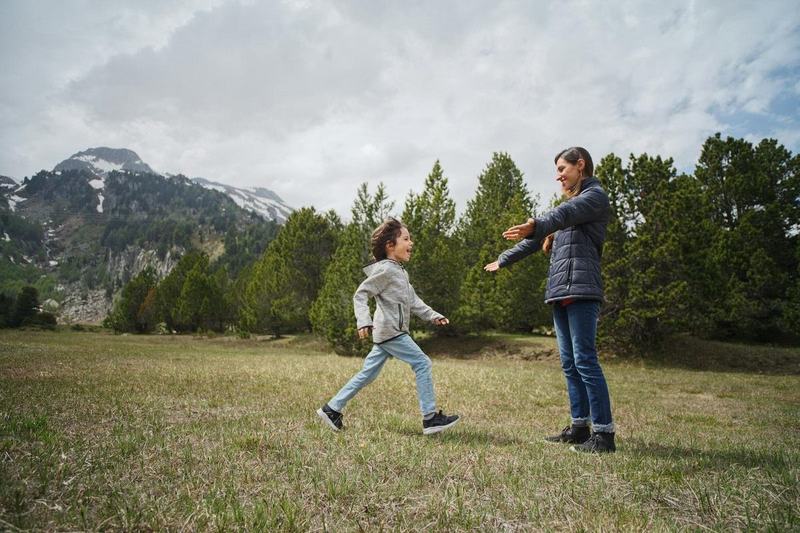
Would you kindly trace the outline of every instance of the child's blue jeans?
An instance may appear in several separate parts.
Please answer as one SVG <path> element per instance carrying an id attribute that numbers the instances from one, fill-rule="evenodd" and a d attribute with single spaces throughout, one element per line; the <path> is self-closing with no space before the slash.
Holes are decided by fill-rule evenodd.
<path id="1" fill-rule="evenodd" d="M 592 427 L 595 432 L 614 432 L 609 394 L 606 381 L 598 360 L 595 341 L 598 320 L 601 302 L 593 300 L 578 300 L 565 307 L 556 302 L 553 306 L 554 323 L 559 347 L 562 368 L 566 379 L 573 426 L 587 426 L 591 415 Z"/>
<path id="2" fill-rule="evenodd" d="M 349 401 L 363 388 L 376 379 L 386 361 L 390 356 L 410 364 L 416 376 L 416 386 L 420 409 L 423 415 L 435 412 L 436 404 L 431 370 L 432 366 L 430 358 L 422 351 L 409 335 L 403 334 L 393 339 L 375 345 L 365 359 L 362 369 L 347 382 L 342 388 L 327 404 L 336 411 L 341 412 Z"/>

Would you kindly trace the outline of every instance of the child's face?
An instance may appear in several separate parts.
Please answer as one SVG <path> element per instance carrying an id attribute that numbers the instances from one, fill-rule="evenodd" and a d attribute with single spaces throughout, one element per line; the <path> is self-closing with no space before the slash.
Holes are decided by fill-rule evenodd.
<path id="1" fill-rule="evenodd" d="M 387 258 L 403 263 L 408 262 L 411 258 L 413 242 L 407 229 L 408 228 L 402 227 L 401 232 L 395 243 L 387 242 Z"/>

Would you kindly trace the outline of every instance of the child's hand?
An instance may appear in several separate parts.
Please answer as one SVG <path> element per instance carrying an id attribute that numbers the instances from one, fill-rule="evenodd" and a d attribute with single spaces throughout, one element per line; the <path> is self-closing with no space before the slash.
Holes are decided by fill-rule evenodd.
<path id="1" fill-rule="evenodd" d="M 449 324 L 449 320 L 445 317 L 441 318 L 435 319 L 434 318 L 433 323 L 438 326 L 444 326 Z"/>
<path id="2" fill-rule="evenodd" d="M 488 264 L 484 266 L 484 270 L 488 272 L 494 272 L 496 271 L 500 268 L 498 260 Z"/>
<path id="3" fill-rule="evenodd" d="M 554 234 L 549 234 L 545 239 L 542 244 L 542 250 L 544 254 L 549 255 L 552 249 L 552 247 L 554 239 Z"/>
<path id="4" fill-rule="evenodd" d="M 358 329 L 358 336 L 360 339 L 364 339 L 368 338 L 371 334 L 372 330 L 372 326 L 369 326 Z"/>

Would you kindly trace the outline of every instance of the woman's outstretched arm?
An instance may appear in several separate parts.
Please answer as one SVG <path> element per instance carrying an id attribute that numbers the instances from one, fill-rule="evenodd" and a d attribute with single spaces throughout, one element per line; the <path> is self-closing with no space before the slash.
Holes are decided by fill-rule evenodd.
<path id="1" fill-rule="evenodd" d="M 541 247 L 541 241 L 535 241 L 532 239 L 523 239 L 513 247 L 501 253 L 497 261 L 485 266 L 484 269 L 490 272 L 502 267 L 506 267 L 538 251 Z"/>

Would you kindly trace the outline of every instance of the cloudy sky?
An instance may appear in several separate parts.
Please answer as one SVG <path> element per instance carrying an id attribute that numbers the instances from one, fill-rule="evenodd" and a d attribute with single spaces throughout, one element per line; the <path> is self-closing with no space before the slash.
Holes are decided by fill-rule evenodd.
<path id="1" fill-rule="evenodd" d="M 433 1 L 317 1 L 163 0 L 51 1 L 3 0 L 0 4 L 0 173 L 19 180 L 91 146 L 132 148 L 157 171 L 204 177 L 238 186 L 262 186 L 274 190 L 293 206 L 312 205 L 346 214 L 359 182 L 385 183 L 399 207 L 409 190 L 419 191 L 435 159 L 441 161 L 460 211 L 476 189 L 477 177 L 495 151 L 507 151 L 523 171 L 530 190 L 548 200 L 555 190 L 552 156 L 563 147 L 582 144 L 598 159 L 612 151 L 622 156 L 644 152 L 673 157 L 679 170 L 692 171 L 704 139 L 715 132 L 756 140 L 773 136 L 795 153 L 800 151 L 800 11 L 797 1 L 535 1 L 517 2 Z"/>

